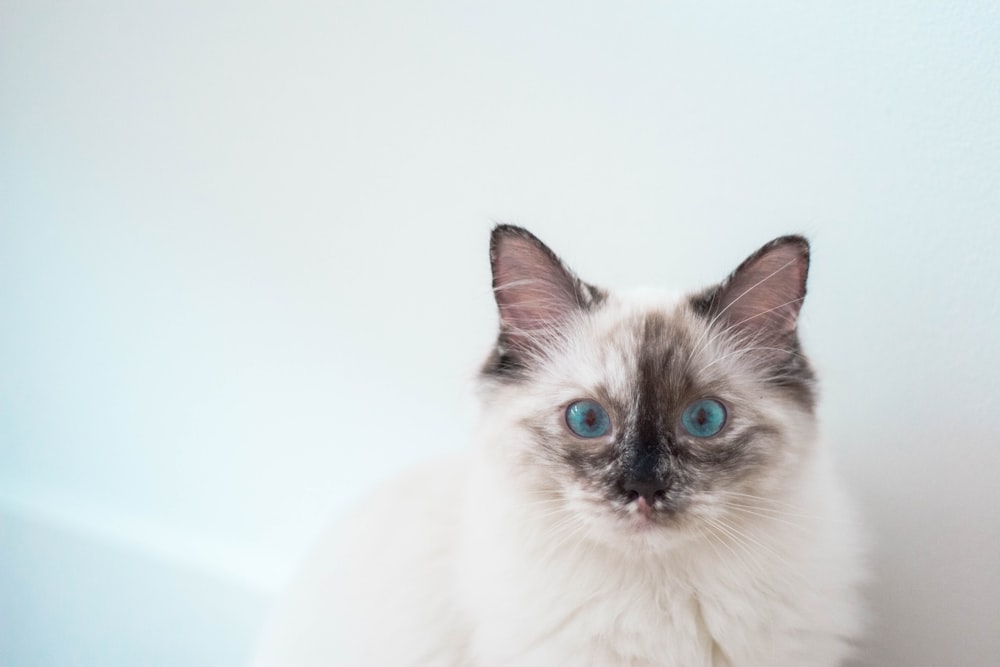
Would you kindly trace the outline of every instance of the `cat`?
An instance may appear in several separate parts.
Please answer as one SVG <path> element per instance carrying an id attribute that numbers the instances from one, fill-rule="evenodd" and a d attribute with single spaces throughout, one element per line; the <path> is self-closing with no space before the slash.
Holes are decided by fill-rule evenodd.
<path id="1" fill-rule="evenodd" d="M 796 334 L 809 266 L 809 244 L 800 236 L 783 236 L 761 247 L 720 284 L 685 296 L 650 291 L 615 293 L 583 282 L 540 240 L 523 228 L 501 224 L 492 231 L 490 257 L 500 324 L 497 341 L 478 376 L 481 411 L 476 448 L 394 480 L 372 496 L 338 540 L 318 550 L 258 652 L 258 664 L 428 665 L 441 666 L 827 667 L 844 663 L 863 627 L 860 593 L 863 549 L 852 511 L 816 434 L 816 377 Z"/>

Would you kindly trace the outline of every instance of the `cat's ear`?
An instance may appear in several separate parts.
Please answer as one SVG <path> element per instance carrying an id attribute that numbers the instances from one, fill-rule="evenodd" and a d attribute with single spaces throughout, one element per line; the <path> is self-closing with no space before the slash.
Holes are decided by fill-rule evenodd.
<path id="1" fill-rule="evenodd" d="M 767 340 L 772 344 L 795 341 L 799 313 L 805 296 L 809 262 L 809 243 L 802 236 L 784 236 L 771 241 L 749 257 L 717 288 L 702 298 L 701 307 L 712 320 L 738 335 L 745 335 L 750 340 Z"/>
<path id="2" fill-rule="evenodd" d="M 603 297 L 600 290 L 583 282 L 541 241 L 525 229 L 511 225 L 499 225 L 492 232 L 490 252 L 494 292 L 500 315 L 500 342 L 507 353 L 516 355 L 520 352 L 536 352 L 560 332 L 561 328 L 582 310 L 589 309 Z"/>

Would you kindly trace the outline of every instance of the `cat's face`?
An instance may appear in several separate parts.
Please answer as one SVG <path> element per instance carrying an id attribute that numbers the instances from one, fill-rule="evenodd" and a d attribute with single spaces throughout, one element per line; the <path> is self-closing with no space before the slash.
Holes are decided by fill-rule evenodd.
<path id="1" fill-rule="evenodd" d="M 797 343 L 796 320 L 805 290 L 808 244 L 798 236 L 778 239 L 754 254 L 723 283 L 693 296 L 678 297 L 650 294 L 612 294 L 580 282 L 541 242 L 522 229 L 503 226 L 493 232 L 492 259 L 501 330 L 496 349 L 482 370 L 486 425 L 492 446 L 501 451 L 512 483 L 551 515 L 574 522 L 591 537 L 619 541 L 626 535 L 655 546 L 678 541 L 720 524 L 769 498 L 790 479 L 813 441 L 813 375 Z"/>

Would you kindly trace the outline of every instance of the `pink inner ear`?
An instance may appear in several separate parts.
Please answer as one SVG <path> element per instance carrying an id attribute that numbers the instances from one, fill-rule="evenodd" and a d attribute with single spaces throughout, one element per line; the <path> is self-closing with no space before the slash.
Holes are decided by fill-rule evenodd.
<path id="1" fill-rule="evenodd" d="M 803 238 L 790 237 L 772 242 L 742 264 L 724 285 L 721 302 L 720 319 L 732 328 L 756 333 L 787 334 L 795 331 L 799 312 L 805 295 L 808 269 L 808 246 Z"/>
<path id="2" fill-rule="evenodd" d="M 494 238 L 493 255 L 493 267 L 495 296 L 500 312 L 502 330 L 515 342 L 529 342 L 532 333 L 550 332 L 567 319 L 580 305 L 577 289 L 577 280 L 548 248 L 532 236 L 519 233 L 497 233 Z"/>

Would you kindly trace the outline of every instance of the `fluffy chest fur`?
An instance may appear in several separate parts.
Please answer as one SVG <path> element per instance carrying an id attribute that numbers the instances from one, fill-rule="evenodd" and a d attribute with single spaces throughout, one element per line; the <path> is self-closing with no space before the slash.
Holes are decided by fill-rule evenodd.
<path id="1" fill-rule="evenodd" d="M 772 514 L 697 537 L 664 552 L 638 542 L 632 553 L 594 542 L 555 521 L 531 516 L 531 502 L 506 502 L 493 495 L 473 495 L 481 503 L 467 512 L 466 526 L 457 561 L 456 602 L 476 622 L 469 635 L 466 665 L 615 665 L 692 667 L 838 665 L 850 651 L 849 639 L 859 631 L 856 596 L 858 546 L 847 507 L 822 461 L 811 463 L 809 477 L 793 498 L 799 511 L 783 517 Z M 476 483 L 480 492 L 491 487 L 486 470 Z"/>

